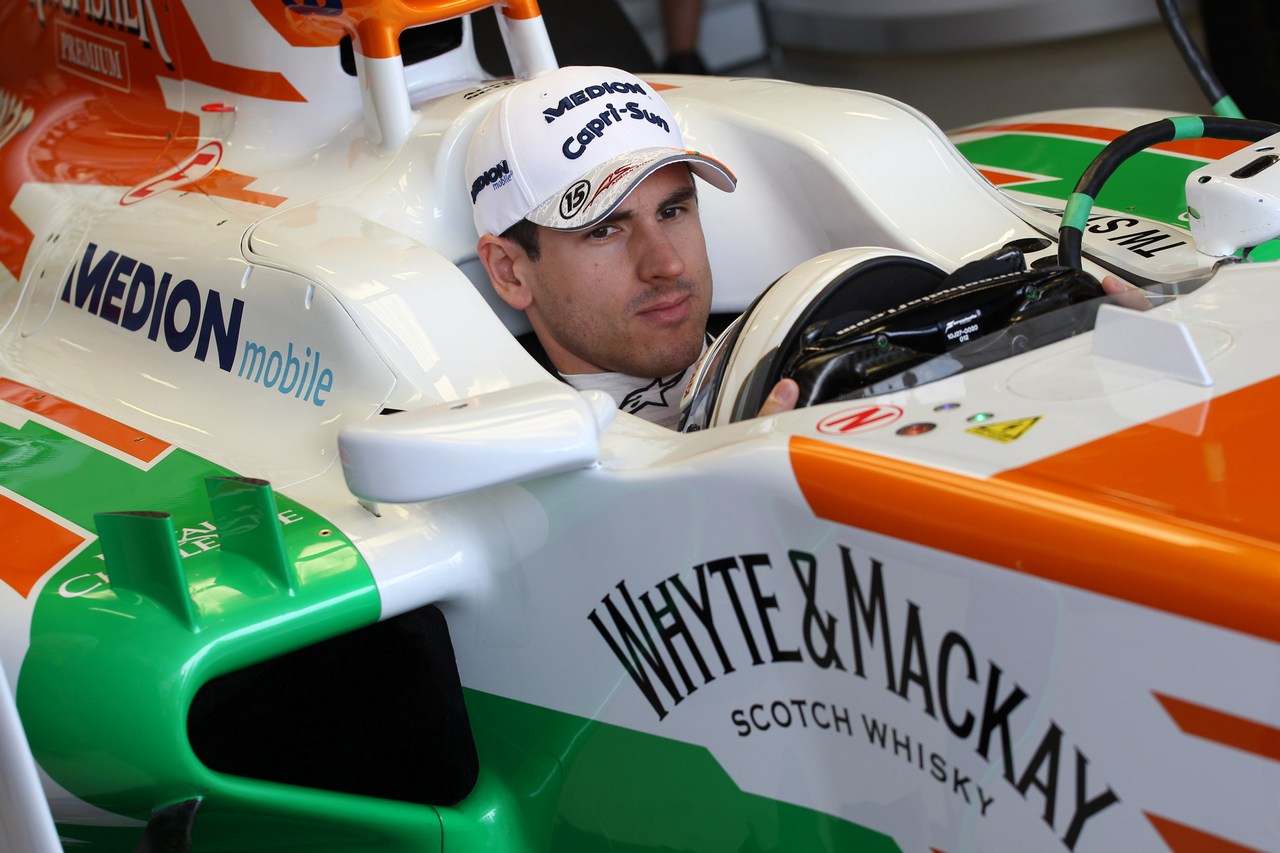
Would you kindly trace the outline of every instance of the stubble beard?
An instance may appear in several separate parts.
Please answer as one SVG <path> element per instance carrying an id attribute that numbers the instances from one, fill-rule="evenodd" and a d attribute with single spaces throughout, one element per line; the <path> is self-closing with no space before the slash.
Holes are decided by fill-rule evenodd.
<path id="1" fill-rule="evenodd" d="M 662 299 L 674 294 L 688 295 L 695 300 L 690 316 L 676 328 L 669 330 L 667 334 L 647 335 L 640 339 L 628 334 L 628 322 L 613 324 L 601 323 L 599 317 L 580 317 L 571 312 L 556 312 L 560 320 L 551 331 L 563 346 L 600 370 L 644 378 L 668 377 L 685 369 L 697 360 L 703 349 L 708 308 L 705 299 L 697 297 L 698 287 L 694 281 L 683 279 L 670 286 L 652 290 L 635 298 L 625 306 L 623 316 L 632 323 L 644 324 L 643 320 L 635 319 L 636 313 Z"/>

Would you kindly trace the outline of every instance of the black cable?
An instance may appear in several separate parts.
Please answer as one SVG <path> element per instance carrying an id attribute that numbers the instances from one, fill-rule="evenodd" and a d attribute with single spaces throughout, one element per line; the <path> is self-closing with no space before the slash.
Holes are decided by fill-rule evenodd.
<path id="1" fill-rule="evenodd" d="M 1177 6 L 1176 0 L 1155 0 L 1160 14 L 1179 51 L 1197 83 L 1208 99 L 1215 114 L 1226 117 L 1243 118 L 1243 114 L 1217 78 L 1198 46 L 1192 38 Z"/>
<path id="2" fill-rule="evenodd" d="M 1186 139 L 1209 138 L 1253 142 L 1280 132 L 1280 125 L 1267 122 L 1218 116 L 1181 116 L 1164 119 L 1134 128 L 1113 140 L 1098 154 L 1085 170 L 1068 200 L 1059 231 L 1058 263 L 1062 266 L 1078 270 L 1082 267 L 1081 250 L 1083 230 L 1094 202 L 1106 180 L 1132 155 L 1160 143 Z"/>

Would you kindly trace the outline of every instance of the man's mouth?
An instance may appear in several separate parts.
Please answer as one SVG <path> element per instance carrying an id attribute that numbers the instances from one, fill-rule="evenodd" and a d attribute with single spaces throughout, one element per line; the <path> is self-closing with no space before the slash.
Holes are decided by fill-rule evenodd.
<path id="1" fill-rule="evenodd" d="M 638 312 L 638 316 L 645 320 L 662 323 L 676 323 L 685 319 L 690 314 L 692 302 L 690 295 L 682 294 L 677 296 L 656 302 Z"/>

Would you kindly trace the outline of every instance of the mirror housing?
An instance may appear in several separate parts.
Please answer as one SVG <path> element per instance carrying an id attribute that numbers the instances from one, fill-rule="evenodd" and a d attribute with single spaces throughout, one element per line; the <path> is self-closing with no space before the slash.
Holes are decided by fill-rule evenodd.
<path id="1" fill-rule="evenodd" d="M 616 403 L 603 392 L 579 392 L 564 384 L 540 383 L 510 388 L 425 408 L 381 416 L 341 431 L 338 438 L 340 456 L 348 486 L 359 499 L 376 502 L 411 503 L 470 492 L 495 485 L 518 482 L 595 465 L 599 459 L 600 435 L 616 415 Z"/>

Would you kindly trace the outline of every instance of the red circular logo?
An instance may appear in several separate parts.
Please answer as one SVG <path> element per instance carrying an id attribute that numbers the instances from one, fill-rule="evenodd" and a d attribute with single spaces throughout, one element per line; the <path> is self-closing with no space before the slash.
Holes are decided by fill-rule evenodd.
<path id="1" fill-rule="evenodd" d="M 836 435 L 845 435 L 859 433 L 884 428 L 898 421 L 904 414 L 901 408 L 890 405 L 870 404 L 840 411 L 825 418 L 818 423 L 817 428 L 820 432 Z"/>

